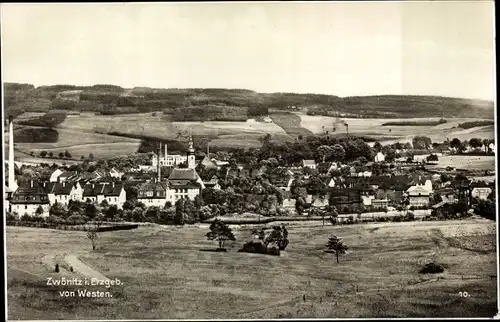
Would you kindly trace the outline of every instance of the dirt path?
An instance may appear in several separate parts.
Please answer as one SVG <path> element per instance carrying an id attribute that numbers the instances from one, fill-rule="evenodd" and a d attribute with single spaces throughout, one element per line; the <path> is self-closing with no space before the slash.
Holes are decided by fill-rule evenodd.
<path id="1" fill-rule="evenodd" d="M 97 271 L 91 268 L 81 261 L 74 255 L 66 255 L 64 258 L 65 262 L 72 267 L 74 271 L 90 278 L 95 278 L 99 280 L 109 280 L 109 278 Z"/>

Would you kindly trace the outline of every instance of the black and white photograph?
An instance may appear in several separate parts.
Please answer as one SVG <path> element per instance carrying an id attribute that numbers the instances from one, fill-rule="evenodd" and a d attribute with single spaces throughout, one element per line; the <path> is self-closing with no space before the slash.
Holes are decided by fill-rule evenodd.
<path id="1" fill-rule="evenodd" d="M 5 319 L 9 321 L 64 320 L 261 320 L 348 319 L 499 318 L 498 241 L 497 211 L 495 2 L 481 1 L 330 1 L 1 3 L 1 78 L 3 142 L 3 224 Z"/>

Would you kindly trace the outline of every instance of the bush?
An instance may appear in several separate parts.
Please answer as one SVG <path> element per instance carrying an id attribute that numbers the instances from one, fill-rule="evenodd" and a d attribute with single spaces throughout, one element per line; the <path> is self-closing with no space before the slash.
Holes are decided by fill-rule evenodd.
<path id="1" fill-rule="evenodd" d="M 239 252 L 258 253 L 263 254 L 267 254 L 267 249 L 265 245 L 262 241 L 249 241 L 243 245 L 242 249 L 239 250 Z"/>
<path id="2" fill-rule="evenodd" d="M 402 216 L 396 216 L 394 217 L 393 217 L 392 221 L 395 222 L 401 222 L 403 218 Z"/>
<path id="3" fill-rule="evenodd" d="M 444 267 L 441 265 L 434 263 L 427 263 L 419 272 L 419 273 L 424 274 L 433 274 L 440 273 L 444 272 Z"/>
<path id="4" fill-rule="evenodd" d="M 277 245 L 273 245 L 269 247 L 268 246 L 267 253 L 267 254 L 276 256 L 280 256 L 280 250 L 278 246 Z"/>
<path id="5" fill-rule="evenodd" d="M 260 241 L 250 241 L 244 244 L 242 248 L 238 251 L 241 252 L 253 253 L 266 254 L 270 255 L 279 256 L 280 255 L 280 251 L 277 245 L 273 245 L 268 248 L 266 246 L 263 242 L 259 240 Z"/>
<path id="6" fill-rule="evenodd" d="M 413 221 L 415 220 L 415 216 L 413 212 L 408 212 L 406 216 L 403 219 L 403 221 Z"/>
<path id="7" fill-rule="evenodd" d="M 18 216 L 17 216 L 10 212 L 7 212 L 6 217 L 6 221 L 17 221 L 19 219 Z"/>

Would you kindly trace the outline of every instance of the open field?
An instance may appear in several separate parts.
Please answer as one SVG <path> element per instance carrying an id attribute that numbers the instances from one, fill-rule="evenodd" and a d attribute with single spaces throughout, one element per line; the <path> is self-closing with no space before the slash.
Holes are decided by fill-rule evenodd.
<path id="1" fill-rule="evenodd" d="M 253 119 L 250 119 L 245 122 L 221 122 L 217 121 L 195 122 L 172 122 L 172 125 L 177 128 L 181 132 L 190 132 L 194 135 L 217 135 L 215 136 L 223 135 L 245 133 L 255 133 L 264 135 L 268 133 L 285 133 L 284 129 L 273 123 L 268 123 L 258 122 Z"/>
<path id="2" fill-rule="evenodd" d="M 275 135 L 286 135 L 286 132 L 279 126 L 273 123 L 258 122 L 251 118 L 245 122 L 223 122 L 217 121 L 195 122 L 173 122 L 169 121 L 169 117 L 158 113 L 154 117 L 152 113 L 144 113 L 140 114 L 127 114 L 107 116 L 99 115 L 90 115 L 68 118 L 58 127 L 76 131 L 105 133 L 116 132 L 133 135 L 142 135 L 167 139 L 178 139 L 182 140 L 190 134 L 197 136 L 203 136 L 211 139 L 210 143 L 212 146 L 231 147 L 242 147 L 246 148 L 255 147 L 259 147 L 263 144 L 258 140 L 268 133 Z M 102 154 L 112 154 L 115 149 L 112 148 L 108 151 L 102 151 Z M 126 140 L 125 136 L 122 141 Z"/>
<path id="3" fill-rule="evenodd" d="M 60 128 L 78 130 L 85 132 L 97 132 L 102 133 L 117 132 L 150 136 L 171 138 L 176 136 L 177 132 L 170 122 L 166 122 L 162 117 L 162 113 L 156 113 L 155 117 L 152 113 L 140 113 L 138 114 L 97 115 L 82 114 L 78 117 L 67 118 L 57 127 Z"/>
<path id="4" fill-rule="evenodd" d="M 138 151 L 140 140 L 131 138 L 87 132 L 82 132 L 77 130 L 61 129 L 57 129 L 58 135 L 59 133 L 57 142 L 45 143 L 15 143 L 15 147 L 16 151 L 22 152 L 28 155 L 33 151 L 37 157 L 41 151 L 51 152 L 56 156 L 61 152 L 69 151 L 73 157 L 78 159 L 82 156 L 87 157 L 91 153 L 98 158 L 106 158 L 126 154 L 132 154 Z M 8 151 L 8 136 L 4 135 L 5 151 Z"/>
<path id="5" fill-rule="evenodd" d="M 467 140 L 473 137 L 486 138 L 494 138 L 494 127 L 490 126 L 475 127 L 468 129 L 463 129 L 457 128 L 459 123 L 482 120 L 484 119 L 460 118 L 447 119 L 447 123 L 430 126 L 383 126 L 383 124 L 388 122 L 411 121 L 419 122 L 438 121 L 439 118 L 392 119 L 370 119 L 340 118 L 320 116 L 312 116 L 300 114 L 301 122 L 301 126 L 316 134 L 323 133 L 323 125 L 326 131 L 331 132 L 334 127 L 337 130 L 333 133 L 345 133 L 346 129 L 342 122 L 348 123 L 349 134 L 353 134 L 373 137 L 386 143 L 399 142 L 410 142 L 414 136 L 423 135 L 430 137 L 434 141 L 441 142 L 447 138 L 453 139 L 455 136 L 461 140 Z M 394 136 L 400 136 L 396 140 Z"/>
<path id="6" fill-rule="evenodd" d="M 434 166 L 431 165 L 427 166 L 431 169 L 436 167 L 443 168 L 449 167 L 448 166 L 459 169 L 474 170 L 484 170 L 495 171 L 495 156 L 478 156 L 456 155 L 447 155 L 439 157 L 438 165 Z"/>
<path id="7" fill-rule="evenodd" d="M 228 253 L 212 252 L 216 245 L 206 240 L 207 224 L 181 227 L 171 226 L 141 226 L 136 230 L 101 233 L 97 250 L 93 252 L 84 232 L 59 231 L 47 229 L 7 227 L 8 319 L 112 319 L 157 318 L 262 318 L 293 317 L 297 318 L 346 317 L 491 317 L 496 314 L 496 280 L 490 277 L 496 274 L 495 223 L 484 219 L 460 221 L 385 223 L 344 226 L 323 226 L 319 223 L 296 223 L 288 226 L 290 244 L 280 257 L 236 252 L 251 236 L 251 227 L 233 228 L 237 241 L 227 245 Z M 108 288 L 113 298 L 59 297 L 58 290 L 81 287 L 46 286 L 46 277 L 57 275 L 48 271 L 56 261 L 65 266 L 67 255 L 75 255 L 87 265 L 111 279 L 117 278 L 124 284 Z M 324 252 L 324 244 L 332 234 L 341 237 L 349 249 L 337 265 L 332 255 Z M 417 273 L 420 267 L 433 260 L 443 265 L 446 271 L 438 276 L 424 276 Z M 469 292 L 470 297 L 460 297 L 459 291 Z M 72 276 L 70 272 L 64 270 L 60 275 Z M 86 286 L 93 291 L 98 286 Z"/>
<path id="8" fill-rule="evenodd" d="M 310 135 L 313 133 L 309 129 L 305 128 L 301 125 L 301 118 L 297 114 L 284 112 L 274 112 L 270 114 L 270 116 L 274 123 L 280 126 L 285 130 L 287 134 L 292 135 Z"/>

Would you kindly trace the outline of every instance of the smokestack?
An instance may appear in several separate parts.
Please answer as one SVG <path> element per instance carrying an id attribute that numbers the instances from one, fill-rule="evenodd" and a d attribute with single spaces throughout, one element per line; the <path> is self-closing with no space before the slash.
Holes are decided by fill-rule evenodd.
<path id="1" fill-rule="evenodd" d="M 209 148 L 209 142 L 207 142 L 207 156 L 209 159 L 209 153 L 210 155 Z"/>
<path id="2" fill-rule="evenodd" d="M 33 185 L 33 180 L 31 180 L 30 182 L 30 186 L 32 189 Z"/>
<path id="3" fill-rule="evenodd" d="M 16 183 L 15 182 L 14 161 L 14 143 L 13 122 L 13 116 L 9 116 L 9 161 L 8 180 L 8 184 L 9 188 L 12 191 L 16 190 L 17 187 L 15 187 Z"/>
<path id="4" fill-rule="evenodd" d="M 161 171 L 160 162 L 158 162 L 157 165 L 157 169 L 158 181 L 161 181 Z M 158 150 L 158 155 L 160 155 L 161 151 L 161 143 L 160 146 Z"/>
<path id="5" fill-rule="evenodd" d="M 167 144 L 165 144 L 164 147 L 165 161 L 167 160 Z"/>

